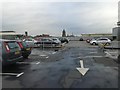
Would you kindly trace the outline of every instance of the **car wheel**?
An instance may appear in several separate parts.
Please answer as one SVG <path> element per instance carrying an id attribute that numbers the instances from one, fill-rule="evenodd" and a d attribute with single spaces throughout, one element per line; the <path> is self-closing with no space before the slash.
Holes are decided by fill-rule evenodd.
<path id="1" fill-rule="evenodd" d="M 110 45 L 109 41 L 107 44 L 106 42 L 106 45 Z"/>
<path id="2" fill-rule="evenodd" d="M 95 41 L 94 43 L 93 41 L 92 45 L 96 45 Z"/>
<path id="3" fill-rule="evenodd" d="M 27 59 L 29 55 L 23 55 L 23 58 Z"/>

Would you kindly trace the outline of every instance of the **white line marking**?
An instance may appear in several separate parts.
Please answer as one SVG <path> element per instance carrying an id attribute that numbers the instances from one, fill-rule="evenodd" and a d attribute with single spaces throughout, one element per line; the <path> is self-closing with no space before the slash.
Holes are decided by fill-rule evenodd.
<path id="1" fill-rule="evenodd" d="M 42 57 L 48 56 L 46 55 L 39 55 Z"/>
<path id="2" fill-rule="evenodd" d="M 0 73 L 0 75 L 7 75 L 12 76 L 10 75 L 14 76 L 19 77 L 25 73 L 23 72 L 18 74 L 14 73 Z"/>
<path id="3" fill-rule="evenodd" d="M 85 58 L 97 57 L 104 57 L 102 56 L 85 56 Z"/>
<path id="4" fill-rule="evenodd" d="M 35 63 L 38 64 L 40 64 L 40 62 Z"/>
<path id="5" fill-rule="evenodd" d="M 90 52 L 90 54 L 96 54 L 98 52 Z"/>
<path id="6" fill-rule="evenodd" d="M 106 57 L 108 57 L 113 59 L 117 59 L 118 55 L 113 57 L 111 53 L 110 55 L 110 53 L 106 51 L 105 54 L 106 52 Z"/>
<path id="7" fill-rule="evenodd" d="M 85 58 L 100 58 L 105 56 L 80 56 L 82 57 L 77 57 L 78 59 Z"/>
<path id="8" fill-rule="evenodd" d="M 17 64 L 40 64 L 40 62 L 17 62 Z"/>
<path id="9" fill-rule="evenodd" d="M 52 52 L 52 54 L 55 54 L 57 52 Z"/>
<path id="10" fill-rule="evenodd" d="M 49 58 L 49 56 L 45 57 L 48 58 Z"/>
<path id="11" fill-rule="evenodd" d="M 23 72 L 19 74 L 15 77 L 19 77 L 25 73 Z"/>
<path id="12" fill-rule="evenodd" d="M 75 68 L 84 76 L 86 74 L 89 69 L 90 68 L 84 68 L 83 61 L 84 60 L 80 60 L 80 62 L 81 68 Z"/>

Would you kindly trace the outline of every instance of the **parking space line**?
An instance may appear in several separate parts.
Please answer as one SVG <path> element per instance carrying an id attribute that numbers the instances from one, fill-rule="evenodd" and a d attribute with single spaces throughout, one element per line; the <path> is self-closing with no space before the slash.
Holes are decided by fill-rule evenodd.
<path id="1" fill-rule="evenodd" d="M 13 76 L 19 77 L 25 73 L 23 72 L 22 72 L 18 74 L 14 73 L 0 73 L 0 75 L 4 75 Z"/>
<path id="2" fill-rule="evenodd" d="M 117 59 L 117 56 L 112 56 L 112 54 L 110 54 L 110 53 L 106 51 L 105 54 L 106 52 L 106 57 L 112 58 L 113 59 Z"/>
<path id="3" fill-rule="evenodd" d="M 49 58 L 49 56 L 45 57 L 48 58 Z"/>
<path id="4" fill-rule="evenodd" d="M 52 52 L 52 54 L 56 54 L 56 52 Z"/>
<path id="5" fill-rule="evenodd" d="M 17 64 L 40 64 L 40 62 L 17 62 Z"/>
<path id="6" fill-rule="evenodd" d="M 48 55 L 43 55 L 45 54 L 39 56 L 44 57 Z"/>
<path id="7" fill-rule="evenodd" d="M 95 54 L 99 52 L 97 52 L 88 52 L 91 54 Z"/>
<path id="8" fill-rule="evenodd" d="M 40 64 L 40 62 L 35 63 L 38 64 Z"/>
<path id="9" fill-rule="evenodd" d="M 85 56 L 86 58 L 97 57 L 104 57 L 102 56 Z"/>
<path id="10" fill-rule="evenodd" d="M 76 57 L 81 59 L 82 58 L 100 58 L 105 56 L 81 56 L 83 57 Z"/>

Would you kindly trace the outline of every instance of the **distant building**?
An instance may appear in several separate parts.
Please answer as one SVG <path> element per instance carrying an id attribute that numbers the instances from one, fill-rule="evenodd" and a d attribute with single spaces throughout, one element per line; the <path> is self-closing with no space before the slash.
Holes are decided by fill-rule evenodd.
<path id="1" fill-rule="evenodd" d="M 15 31 L 0 31 L 0 33 L 15 33 Z"/>
<path id="2" fill-rule="evenodd" d="M 94 34 L 80 34 L 83 36 L 112 36 L 112 34 L 110 33 L 98 33 Z"/>
<path id="3" fill-rule="evenodd" d="M 62 37 L 66 37 L 66 32 L 64 28 L 62 32 Z"/>
<path id="4" fill-rule="evenodd" d="M 0 31 L 0 38 L 5 39 L 13 40 L 16 39 L 21 39 L 25 36 L 23 34 L 17 33 L 14 31 Z"/>
<path id="5" fill-rule="evenodd" d="M 98 33 L 94 34 L 80 34 L 83 36 L 81 36 L 84 40 L 88 39 L 97 38 L 103 37 L 104 39 L 104 37 L 108 38 L 113 39 L 112 34 L 113 33 Z"/>
<path id="6" fill-rule="evenodd" d="M 45 37 L 50 37 L 50 35 L 48 34 L 43 34 L 40 36 Z"/>
<path id="7" fill-rule="evenodd" d="M 118 3 L 118 23 L 117 21 L 118 29 L 117 40 L 120 41 L 120 0 Z"/>

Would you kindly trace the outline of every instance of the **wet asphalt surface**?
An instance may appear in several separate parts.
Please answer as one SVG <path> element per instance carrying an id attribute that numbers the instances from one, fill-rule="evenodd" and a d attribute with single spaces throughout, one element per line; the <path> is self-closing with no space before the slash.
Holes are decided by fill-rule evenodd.
<path id="1" fill-rule="evenodd" d="M 101 51 L 97 46 L 91 46 L 85 42 L 75 41 L 70 41 L 69 43 L 65 45 L 65 47 L 55 49 L 51 48 L 43 49 L 37 48 L 33 49 L 31 54 L 28 59 L 24 59 L 24 61 L 20 62 L 17 63 L 17 64 L 5 67 L 2 72 L 5 73 L 19 73 L 24 72 L 24 74 L 19 77 L 17 77 L 13 75 L 3 75 L 2 78 L 2 87 L 5 88 L 118 88 L 118 65 L 113 59 L 106 57 L 106 54 Z M 83 60 L 84 64 L 84 67 L 89 68 L 89 71 L 83 76 L 78 72 L 76 68 L 79 67 L 81 67 L 79 61 L 82 60 Z"/>

